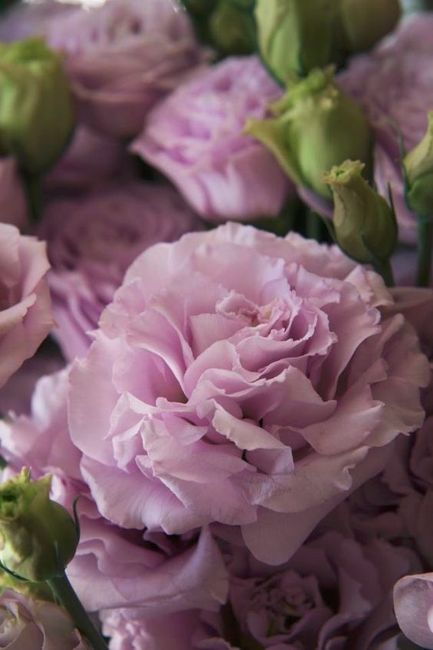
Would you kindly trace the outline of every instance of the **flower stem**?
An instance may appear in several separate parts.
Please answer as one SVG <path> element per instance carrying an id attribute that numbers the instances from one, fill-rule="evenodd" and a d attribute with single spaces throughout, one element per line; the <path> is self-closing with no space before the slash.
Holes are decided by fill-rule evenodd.
<path id="1" fill-rule="evenodd" d="M 32 224 L 38 223 L 40 219 L 42 211 L 42 192 L 41 177 L 37 175 L 24 175 L 24 184 L 26 192 L 28 209 Z"/>
<path id="2" fill-rule="evenodd" d="M 47 581 L 55 596 L 61 604 L 70 614 L 76 626 L 85 636 L 91 644 L 94 650 L 109 650 L 103 638 L 94 626 L 89 617 L 82 604 L 71 585 L 65 573 L 64 574 Z"/>
<path id="3" fill-rule="evenodd" d="M 395 286 L 394 276 L 391 264 L 389 259 L 385 260 L 376 260 L 374 264 L 375 271 L 379 273 L 382 277 L 387 287 L 391 287 Z"/>
<path id="4" fill-rule="evenodd" d="M 429 286 L 432 267 L 433 239 L 433 220 L 418 219 L 418 260 L 417 285 L 422 287 Z"/>

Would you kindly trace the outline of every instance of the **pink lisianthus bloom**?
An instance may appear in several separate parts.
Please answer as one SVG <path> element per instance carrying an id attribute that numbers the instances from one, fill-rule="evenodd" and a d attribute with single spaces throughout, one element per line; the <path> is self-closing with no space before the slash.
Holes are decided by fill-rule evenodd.
<path id="1" fill-rule="evenodd" d="M 392 607 L 392 586 L 406 572 L 419 566 L 414 555 L 406 549 L 399 549 L 379 540 L 363 545 L 336 532 L 330 532 L 301 547 L 289 563 L 275 569 L 254 561 L 242 548 L 236 549 L 234 557 L 226 556 L 230 572 L 229 601 L 216 613 L 192 610 L 164 617 L 149 617 L 140 609 L 120 609 L 101 612 L 104 632 L 111 637 L 110 650 L 134 650 L 141 647 L 157 650 L 235 650 L 242 648 L 259 648 L 273 650 L 315 650 L 336 649 L 340 650 L 397 649 L 396 640 L 398 633 Z"/>
<path id="2" fill-rule="evenodd" d="M 201 216 L 213 222 L 220 222 L 229 219 L 245 221 L 260 217 L 276 216 L 282 208 L 290 187 L 290 183 L 269 151 L 259 142 L 243 132 L 247 118 L 264 118 L 269 103 L 281 96 L 281 90 L 269 76 L 257 57 L 228 58 L 228 59 L 203 71 L 181 86 L 155 108 L 148 117 L 143 133 L 133 142 L 131 149 L 169 177 Z"/>
<path id="3" fill-rule="evenodd" d="M 48 255 L 53 266 L 49 279 L 57 328 L 55 332 L 67 360 L 85 354 L 91 342 L 88 333 L 96 328 L 102 310 L 112 299 L 115 291 L 121 283 L 126 269 L 136 256 L 153 244 L 163 241 L 174 241 L 187 232 L 204 228 L 202 222 L 196 217 L 176 191 L 168 185 L 135 181 L 127 181 L 114 188 L 110 185 L 103 185 L 91 192 L 78 197 L 63 197 L 50 201 L 46 208 L 40 228 L 40 236 L 47 241 Z"/>
<path id="4" fill-rule="evenodd" d="M 401 162 L 401 141 L 406 150 L 413 148 L 422 138 L 427 128 L 427 112 L 433 107 L 433 85 L 431 81 L 431 71 L 433 63 L 433 43 L 431 36 L 433 25 L 433 16 L 428 13 L 422 13 L 405 20 L 391 38 L 387 39 L 370 53 L 354 58 L 346 71 L 339 75 L 339 82 L 343 89 L 360 102 L 369 117 L 376 139 L 374 178 L 379 191 L 387 198 L 390 187 L 400 229 L 400 238 L 407 243 L 415 243 L 417 223 L 415 216 L 407 208 L 404 198 L 404 184 Z"/>
<path id="5" fill-rule="evenodd" d="M 39 0 L 36 2 L 21 2 L 13 4 L 10 9 L 0 15 L 0 41 L 9 42 L 26 38 L 32 36 L 45 36 L 47 25 L 52 18 L 59 15 L 68 13 L 77 8 L 72 4 L 60 2 L 57 0 Z"/>
<path id="6" fill-rule="evenodd" d="M 226 599 L 227 587 L 226 569 L 216 544 L 207 529 L 180 538 L 152 537 L 145 531 L 129 531 L 112 524 L 99 513 L 80 472 L 80 452 L 71 442 L 68 430 L 66 403 L 69 386 L 69 369 L 38 380 L 33 396 L 31 414 L 22 416 L 11 415 L 0 423 L 0 454 L 9 464 L 2 474 L 5 481 L 24 466 L 30 467 L 34 479 L 50 473 L 53 477 L 51 497 L 71 511 L 76 497 L 80 496 L 77 507 L 80 524 L 80 540 L 75 556 L 67 568 L 67 574 L 86 609 L 92 611 L 110 607 L 139 606 L 154 614 L 198 606 L 214 610 Z"/>
<path id="7" fill-rule="evenodd" d="M 28 215 L 27 204 L 23 186 L 19 177 L 16 163 L 14 159 L 10 157 L 8 158 L 0 158 L 0 218 L 1 222 L 12 224 L 22 231 L 28 226 Z"/>
<path id="8" fill-rule="evenodd" d="M 174 0 L 109 0 L 100 7 L 88 10 L 80 8 L 51 20 L 45 30 L 49 44 L 65 53 L 67 70 L 83 121 L 106 134 L 124 138 L 135 136 L 142 127 L 147 112 L 158 100 L 177 86 L 191 69 L 203 60 L 203 52 L 197 43 L 187 15 Z"/>
<path id="9" fill-rule="evenodd" d="M 6 650 L 91 650 L 89 644 L 84 640 L 66 611 L 53 603 L 32 599 L 23 595 L 7 589 L 0 596 L 0 647 Z"/>
<path id="10" fill-rule="evenodd" d="M 429 379 L 428 361 L 420 352 L 415 332 L 400 314 L 387 316 L 394 301 L 378 275 L 353 263 L 333 247 L 325 247 L 292 233 L 284 239 L 238 224 L 230 224 L 206 233 L 191 233 L 172 244 L 155 245 L 133 262 L 111 304 L 103 312 L 94 342 L 86 357 L 72 365 L 69 415 L 72 439 L 83 454 L 81 469 L 102 514 L 120 526 L 179 534 L 211 522 L 240 527 L 246 544 L 260 560 L 280 564 L 294 552 L 319 520 L 353 489 L 380 471 L 388 454 L 388 444 L 400 433 L 409 433 L 424 421 L 419 392 Z"/>
<path id="11" fill-rule="evenodd" d="M 50 298 L 46 277 L 49 267 L 44 244 L 31 237 L 21 236 L 18 229 L 11 225 L 0 223 L 0 387 L 2 387 L 23 362 L 34 354 L 53 326 Z"/>
<path id="12" fill-rule="evenodd" d="M 76 191 L 89 190 L 109 180 L 119 182 L 119 175 L 129 172 L 128 164 L 131 158 L 127 153 L 123 144 L 118 140 L 96 132 L 80 124 L 76 130 L 72 142 L 60 159 L 44 180 L 44 187 L 47 192 L 71 190 Z"/>
<path id="13" fill-rule="evenodd" d="M 400 579 L 396 584 L 394 588 L 394 606 L 397 619 L 400 626 L 405 635 L 412 641 L 424 649 L 433 649 L 433 573 L 423 573 L 425 574 L 408 575 Z"/>

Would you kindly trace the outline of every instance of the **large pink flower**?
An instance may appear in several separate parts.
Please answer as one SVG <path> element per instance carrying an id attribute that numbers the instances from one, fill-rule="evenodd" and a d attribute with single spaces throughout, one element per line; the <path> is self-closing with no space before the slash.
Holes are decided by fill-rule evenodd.
<path id="1" fill-rule="evenodd" d="M 379 471 L 386 457 L 388 443 L 400 433 L 409 433 L 423 421 L 418 388 L 428 382 L 428 363 L 419 350 L 417 336 L 401 315 L 387 315 L 394 302 L 379 276 L 352 263 L 338 251 L 291 234 L 284 240 L 242 225 L 230 224 L 210 232 L 189 234 L 174 244 L 160 244 L 149 249 L 132 264 L 111 305 L 103 312 L 95 342 L 85 358 L 72 367 L 69 412 L 72 439 L 83 452 L 82 472 L 103 515 L 124 527 L 180 533 L 211 522 L 241 527 L 245 542 L 259 559 L 278 564 L 291 554 L 320 519 L 353 488 Z"/>
<path id="2" fill-rule="evenodd" d="M 416 239 L 416 218 L 406 207 L 404 197 L 404 184 L 401 162 L 401 143 L 408 150 L 415 146 L 422 138 L 427 128 L 427 112 L 433 108 L 433 88 L 432 77 L 433 55 L 433 43 L 431 36 L 433 25 L 433 16 L 428 13 L 423 13 L 406 20 L 393 36 L 385 41 L 371 53 L 354 58 L 346 71 L 339 75 L 339 82 L 345 90 L 356 98 L 362 105 L 370 120 L 376 139 L 374 175 L 379 191 L 386 197 L 391 189 L 400 229 L 401 239 L 412 244 Z"/>
<path id="3" fill-rule="evenodd" d="M 99 513 L 80 472 L 80 452 L 71 442 L 67 424 L 66 401 L 69 384 L 69 370 L 65 370 L 39 379 L 33 395 L 30 415 L 11 416 L 0 422 L 0 453 L 9 465 L 4 472 L 4 480 L 19 471 L 23 465 L 30 467 L 34 479 L 49 473 L 53 476 L 51 497 L 71 510 L 75 497 L 80 496 L 77 507 L 80 521 L 80 540 L 75 556 L 67 568 L 68 575 L 84 606 L 91 611 L 109 607 L 139 606 L 153 614 L 199 606 L 205 609 L 215 609 L 226 598 L 227 580 L 224 564 L 216 544 L 206 528 L 196 534 L 178 538 L 152 535 L 146 531 L 129 531 L 112 524 Z"/>
<path id="4" fill-rule="evenodd" d="M 377 540 L 364 544 L 333 531 L 301 547 L 289 563 L 274 569 L 256 562 L 242 549 L 225 549 L 230 572 L 229 602 L 216 613 L 192 610 L 163 617 L 148 617 L 142 609 L 120 609 L 101 612 L 104 632 L 111 637 L 110 650 L 134 650 L 142 647 L 157 650 L 235 650 L 241 648 L 257 648 L 273 650 L 384 650 L 396 647 L 398 632 L 392 608 L 392 589 L 394 582 L 408 571 L 417 569 L 418 564 L 415 556 L 406 549 L 396 548 L 385 542 Z"/>
<path id="5" fill-rule="evenodd" d="M 202 61 L 203 55 L 196 41 L 188 17 L 173 0 L 108 0 L 105 4 L 92 10 L 78 9 L 52 19 L 47 26 L 46 32 L 49 43 L 66 54 L 66 66 L 71 79 L 72 89 L 78 104 L 83 120 L 97 129 L 114 136 L 127 137 L 136 135 L 142 127 L 147 112 L 159 99 L 178 85 L 189 69 Z"/>
<path id="6" fill-rule="evenodd" d="M 46 281 L 46 274 L 49 267 L 44 244 L 31 237 L 21 236 L 17 228 L 6 224 L 0 224 L 0 388 L 26 359 L 32 356 L 49 332 L 53 324 L 48 287 Z"/>
<path id="7" fill-rule="evenodd" d="M 115 290 L 121 283 L 126 269 L 136 256 L 153 244 L 164 241 L 174 241 L 188 231 L 202 229 L 203 225 L 173 188 L 168 185 L 127 180 L 114 187 L 106 183 L 83 195 L 63 197 L 49 201 L 40 226 L 40 235 L 47 240 L 48 255 L 53 266 L 49 279 L 57 327 L 55 333 L 67 358 L 72 359 L 85 353 L 90 343 L 89 332 L 96 328 L 101 311 L 112 299 Z"/>
<path id="8" fill-rule="evenodd" d="M 6 650 L 90 650 L 88 643 L 84 640 L 67 613 L 54 603 L 31 599 L 13 591 L 7 590 L 0 595 L 0 647 Z"/>
<path id="9" fill-rule="evenodd" d="M 272 156 L 263 145 L 243 132 L 247 118 L 264 118 L 269 102 L 279 97 L 281 92 L 276 83 L 272 80 L 256 57 L 233 58 L 205 70 L 180 87 L 156 107 L 149 116 L 142 134 L 133 143 L 132 150 L 163 172 L 172 180 L 199 214 L 212 221 L 220 222 L 227 219 L 248 220 L 257 217 L 278 215 L 291 185 Z"/>

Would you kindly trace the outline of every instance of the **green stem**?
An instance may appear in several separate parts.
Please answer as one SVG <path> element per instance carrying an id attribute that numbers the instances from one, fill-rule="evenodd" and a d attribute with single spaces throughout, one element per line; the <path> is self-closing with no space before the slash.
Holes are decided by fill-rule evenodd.
<path id="1" fill-rule="evenodd" d="M 322 241 L 322 223 L 320 218 L 313 211 L 309 210 L 306 216 L 306 236 L 320 242 Z"/>
<path id="2" fill-rule="evenodd" d="M 26 191 L 28 208 L 32 223 L 38 223 L 42 213 L 42 188 L 41 177 L 37 175 L 24 175 L 24 183 Z"/>
<path id="3" fill-rule="evenodd" d="M 385 260 L 378 260 L 374 263 L 374 267 L 376 271 L 381 275 L 387 287 L 391 287 L 395 286 L 395 284 L 392 267 L 389 259 Z"/>
<path id="4" fill-rule="evenodd" d="M 418 221 L 418 260 L 417 281 L 417 285 L 423 287 L 430 285 L 430 281 L 432 266 L 433 238 L 433 220 L 425 220 L 420 218 Z"/>
<path id="5" fill-rule="evenodd" d="M 66 575 L 64 574 L 47 581 L 55 596 L 61 604 L 69 613 L 74 621 L 76 626 L 88 640 L 91 644 L 94 650 L 109 650 L 103 638 L 94 626 L 72 587 Z"/>

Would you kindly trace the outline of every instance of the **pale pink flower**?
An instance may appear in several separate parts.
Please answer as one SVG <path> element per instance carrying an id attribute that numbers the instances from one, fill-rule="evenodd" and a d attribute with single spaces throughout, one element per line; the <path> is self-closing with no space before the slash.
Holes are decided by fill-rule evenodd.
<path id="1" fill-rule="evenodd" d="M 132 144 L 131 149 L 169 177 L 199 214 L 210 221 L 219 222 L 229 219 L 245 221 L 260 217 L 269 217 L 278 215 L 289 192 L 290 183 L 269 151 L 259 142 L 243 132 L 247 118 L 264 118 L 269 103 L 281 96 L 281 90 L 269 76 L 257 58 L 253 57 L 233 57 L 203 71 L 181 86 L 155 108 L 149 116 L 143 132 Z"/>
<path id="2" fill-rule="evenodd" d="M 194 66 L 203 61 L 203 52 L 197 43 L 187 15 L 174 0 L 109 0 L 100 7 L 88 10 L 80 8 L 54 18 L 47 26 L 46 33 L 49 44 L 66 54 L 66 65 L 81 117 L 84 122 L 105 133 L 119 137 L 130 137 L 136 135 L 141 129 L 148 110 L 162 97 L 178 85 Z"/>
<path id="3" fill-rule="evenodd" d="M 101 512 L 120 526 L 179 534 L 212 522 L 239 527 L 246 543 L 259 559 L 278 565 L 293 553 L 321 518 L 356 487 L 381 470 L 388 454 L 387 445 L 400 433 L 410 433 L 424 421 L 418 390 L 429 382 L 429 364 L 419 350 L 417 336 L 401 314 L 390 314 L 394 301 L 378 275 L 352 263 L 334 247 L 325 247 L 291 233 L 285 240 L 235 223 L 204 233 L 192 233 L 171 244 L 156 245 L 138 257 L 127 272 L 122 286 L 102 316 L 95 340 L 86 357 L 72 367 L 69 409 L 71 436 L 83 453 L 81 469 Z"/>
<path id="4" fill-rule="evenodd" d="M 25 360 L 32 356 L 50 331 L 53 324 L 49 292 L 46 277 L 49 266 L 45 250 L 45 244 L 32 237 L 21 236 L 16 227 L 0 223 L 0 388 L 21 365 Z"/>

